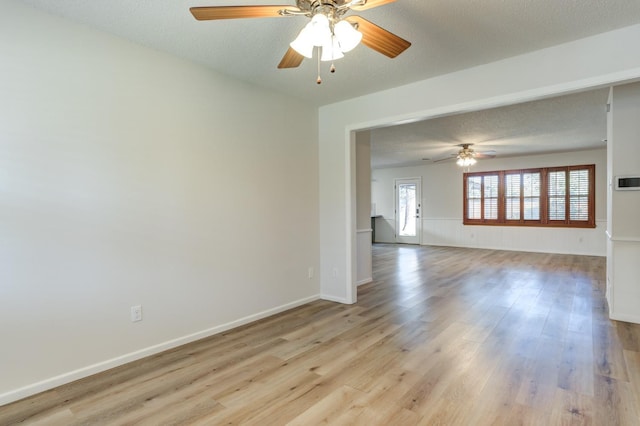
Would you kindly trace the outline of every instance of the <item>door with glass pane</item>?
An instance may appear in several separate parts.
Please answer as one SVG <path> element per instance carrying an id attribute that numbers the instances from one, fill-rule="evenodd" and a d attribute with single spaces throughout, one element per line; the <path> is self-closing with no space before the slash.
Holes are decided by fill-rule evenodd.
<path id="1" fill-rule="evenodd" d="M 413 178 L 409 179 L 395 179 L 395 204 L 396 226 L 396 242 L 408 244 L 420 244 L 421 228 L 421 183 L 420 178 Z"/>

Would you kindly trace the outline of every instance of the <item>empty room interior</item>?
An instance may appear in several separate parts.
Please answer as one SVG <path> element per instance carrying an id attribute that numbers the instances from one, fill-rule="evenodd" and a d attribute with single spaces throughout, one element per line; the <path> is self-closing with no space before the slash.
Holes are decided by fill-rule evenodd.
<path id="1" fill-rule="evenodd" d="M 277 6 L 263 0 L 171 2 L 0 0 L 0 425 L 248 424 L 477 425 L 640 425 L 640 161 L 640 3 L 591 0 L 581 2 L 365 0 L 291 0 Z"/>

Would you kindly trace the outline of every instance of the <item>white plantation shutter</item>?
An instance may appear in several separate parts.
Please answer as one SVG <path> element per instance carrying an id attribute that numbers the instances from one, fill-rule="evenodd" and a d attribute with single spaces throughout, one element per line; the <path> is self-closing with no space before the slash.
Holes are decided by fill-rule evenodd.
<path id="1" fill-rule="evenodd" d="M 505 216 L 507 220 L 520 220 L 520 204 L 521 174 L 507 174 L 505 177 L 505 198 L 506 204 L 505 208 L 506 216 Z"/>
<path id="2" fill-rule="evenodd" d="M 524 220 L 540 220 L 540 198 L 541 172 L 535 172 L 533 173 L 523 173 L 522 177 L 523 181 L 523 190 Z"/>
<path id="3" fill-rule="evenodd" d="M 565 206 L 566 196 L 566 171 L 557 171 L 549 172 L 548 177 L 548 216 L 549 220 L 565 220 L 566 216 L 565 212 L 566 210 Z"/>
<path id="4" fill-rule="evenodd" d="M 484 185 L 484 219 L 488 219 L 493 220 L 498 219 L 498 204 L 499 182 L 498 175 L 492 175 L 483 177 Z"/>
<path id="5" fill-rule="evenodd" d="M 482 178 L 481 176 L 477 176 L 471 177 L 467 180 L 467 213 L 466 217 L 469 219 L 481 219 L 481 206 L 482 200 L 481 196 Z"/>
<path id="6" fill-rule="evenodd" d="M 569 220 L 576 221 L 587 221 L 589 218 L 589 190 L 590 186 L 589 179 L 589 170 L 584 169 L 582 170 L 571 170 L 569 173 Z"/>

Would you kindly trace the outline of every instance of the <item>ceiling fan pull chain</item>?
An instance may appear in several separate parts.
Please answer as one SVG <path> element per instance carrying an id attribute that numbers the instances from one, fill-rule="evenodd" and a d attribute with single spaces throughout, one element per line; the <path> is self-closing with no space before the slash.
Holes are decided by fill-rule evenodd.
<path id="1" fill-rule="evenodd" d="M 335 73 L 336 69 L 336 68 L 333 62 L 332 63 L 330 68 L 330 72 L 332 73 Z"/>
<path id="2" fill-rule="evenodd" d="M 318 74 L 317 79 L 317 83 L 318 85 L 322 83 L 322 80 L 320 74 L 320 48 L 318 45 L 317 50 L 317 70 Z"/>

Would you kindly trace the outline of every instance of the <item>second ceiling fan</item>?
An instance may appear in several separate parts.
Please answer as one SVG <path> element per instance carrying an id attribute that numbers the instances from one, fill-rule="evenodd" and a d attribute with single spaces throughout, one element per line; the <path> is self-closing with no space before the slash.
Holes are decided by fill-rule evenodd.
<path id="1" fill-rule="evenodd" d="M 456 162 L 459 166 L 467 168 L 475 164 L 478 158 L 493 158 L 497 155 L 495 150 L 488 150 L 479 152 L 470 147 L 475 144 L 471 143 L 465 143 L 456 145 L 456 146 L 461 148 L 456 153 L 452 153 L 448 156 L 443 158 L 433 160 L 434 163 L 456 159 Z"/>
<path id="2" fill-rule="evenodd" d="M 361 11 L 394 2 L 394 0 L 296 0 L 296 6 L 286 5 L 225 6 L 193 7 L 189 9 L 196 20 L 215 20 L 245 18 L 304 16 L 311 19 L 290 46 L 279 63 L 278 68 L 294 68 L 299 66 L 305 57 L 312 58 L 314 47 L 319 53 L 322 48 L 322 54 L 319 60 L 332 61 L 343 57 L 344 53 L 356 47 L 360 41 L 368 47 L 393 59 L 409 47 L 411 43 L 365 19 L 356 15 L 344 16 L 350 11 Z"/>

